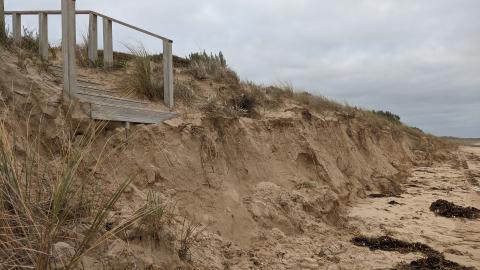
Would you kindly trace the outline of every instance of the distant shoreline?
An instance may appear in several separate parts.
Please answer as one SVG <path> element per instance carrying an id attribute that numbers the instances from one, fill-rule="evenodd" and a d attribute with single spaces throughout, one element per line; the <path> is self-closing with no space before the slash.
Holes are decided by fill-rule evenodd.
<path id="1" fill-rule="evenodd" d="M 480 147 L 480 138 L 466 138 L 448 137 L 442 137 L 442 138 L 453 142 L 459 144 L 463 145 L 476 147 Z"/>

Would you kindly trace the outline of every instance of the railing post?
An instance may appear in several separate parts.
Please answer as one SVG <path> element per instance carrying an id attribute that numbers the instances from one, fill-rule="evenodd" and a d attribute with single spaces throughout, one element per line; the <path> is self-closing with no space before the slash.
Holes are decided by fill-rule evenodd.
<path id="1" fill-rule="evenodd" d="M 89 22 L 88 43 L 88 57 L 91 62 L 94 63 L 98 60 L 98 40 L 97 15 L 92 13 L 90 14 L 89 15 Z"/>
<path id="2" fill-rule="evenodd" d="M 163 40 L 163 65 L 164 77 L 163 75 L 164 83 L 164 104 L 170 108 L 173 108 L 174 104 L 174 88 L 173 65 L 173 57 L 172 46 L 173 42 L 168 40 Z"/>
<path id="3" fill-rule="evenodd" d="M 103 50 L 104 56 L 104 68 L 109 69 L 113 67 L 113 42 L 112 25 L 112 21 L 106 18 L 103 18 L 103 32 L 104 52 Z"/>
<path id="4" fill-rule="evenodd" d="M 5 0 L 0 0 L 0 42 L 3 41 L 5 41 L 6 37 L 6 31 L 5 18 L 4 1 Z"/>
<path id="5" fill-rule="evenodd" d="M 12 14 L 12 27 L 14 42 L 18 44 L 20 44 L 22 39 L 22 31 L 21 18 L 21 14 L 17 13 L 13 13 L 15 14 Z"/>
<path id="6" fill-rule="evenodd" d="M 48 32 L 48 14 L 46 13 L 39 13 L 39 52 L 40 56 L 44 61 L 48 60 L 49 54 Z"/>
<path id="7" fill-rule="evenodd" d="M 65 100 L 68 100 L 73 97 L 76 93 L 76 69 L 75 48 L 76 44 L 75 9 L 75 0 L 62 0 L 62 46 L 63 64 L 64 96 Z"/>

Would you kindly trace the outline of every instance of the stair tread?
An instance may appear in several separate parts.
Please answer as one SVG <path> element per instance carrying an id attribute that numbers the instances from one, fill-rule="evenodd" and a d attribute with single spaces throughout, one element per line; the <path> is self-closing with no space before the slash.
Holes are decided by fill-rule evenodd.
<path id="1" fill-rule="evenodd" d="M 148 103 L 132 100 L 124 99 L 116 97 L 104 95 L 92 95 L 91 93 L 79 92 L 76 96 L 79 100 L 84 102 L 91 103 L 99 103 L 112 105 L 119 106 L 126 106 L 135 108 L 140 109 L 147 109 L 148 107 L 147 108 Z"/>
<path id="2" fill-rule="evenodd" d="M 119 106 L 107 104 L 101 104 L 91 103 L 91 117 L 98 120 L 117 121 L 137 123 L 152 124 L 160 123 L 167 120 L 172 119 L 178 115 L 175 113 L 169 112 L 165 112 L 149 109 L 144 108 L 144 109 L 135 108 L 127 106 Z"/>
<path id="3" fill-rule="evenodd" d="M 93 90 L 105 93 L 120 94 L 119 92 L 109 89 L 93 87 L 89 86 L 79 85 L 77 87 L 82 89 Z"/>
<path id="4" fill-rule="evenodd" d="M 79 93 L 82 95 L 86 95 L 94 97 L 103 98 L 109 98 L 111 99 L 124 101 L 136 103 L 141 104 L 148 104 L 148 102 L 137 100 L 127 98 L 119 97 L 103 94 L 84 93 L 83 93 Z"/>

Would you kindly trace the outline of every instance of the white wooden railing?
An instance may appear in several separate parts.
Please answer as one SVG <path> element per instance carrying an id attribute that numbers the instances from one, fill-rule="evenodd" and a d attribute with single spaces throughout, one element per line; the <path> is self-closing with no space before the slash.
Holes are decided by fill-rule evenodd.
<path id="1" fill-rule="evenodd" d="M 0 34 L 5 33 L 5 15 L 10 15 L 12 18 L 12 33 L 14 42 L 20 43 L 22 39 L 22 15 L 35 15 L 39 17 L 39 54 L 44 60 L 48 60 L 49 54 L 48 50 L 49 46 L 48 41 L 48 15 L 62 15 L 62 47 L 63 63 L 64 85 L 64 97 L 68 99 L 75 97 L 77 86 L 77 79 L 75 53 L 76 41 L 76 15 L 89 15 L 88 52 L 88 57 L 90 61 L 95 62 L 98 60 L 98 30 L 97 25 L 98 17 L 103 18 L 103 63 L 105 68 L 109 69 L 113 67 L 113 34 L 112 29 L 114 23 L 124 26 L 163 41 L 163 58 L 164 100 L 166 105 L 171 108 L 174 104 L 173 85 L 173 56 L 172 49 L 173 41 L 167 38 L 97 12 L 89 10 L 76 10 L 75 5 L 75 0 L 61 0 L 61 10 L 14 11 L 4 11 L 4 0 L 0 0 L 0 25 L 3 25 L 0 30 Z"/>

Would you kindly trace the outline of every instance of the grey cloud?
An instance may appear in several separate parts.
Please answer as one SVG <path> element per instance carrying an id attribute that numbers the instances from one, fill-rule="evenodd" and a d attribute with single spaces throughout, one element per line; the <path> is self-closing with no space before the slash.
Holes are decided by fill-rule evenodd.
<path id="1" fill-rule="evenodd" d="M 407 123 L 438 135 L 448 135 L 480 137 L 480 56 L 478 48 L 480 41 L 480 0 L 333 0 L 240 0 L 168 1 L 144 0 L 140 1 L 120 0 L 78 0 L 78 9 L 95 9 L 175 39 L 175 54 L 186 55 L 190 52 L 205 49 L 209 51 L 223 51 L 234 69 L 238 71 L 241 77 L 263 83 L 275 83 L 279 81 L 289 81 L 299 88 L 368 108 L 390 110 L 400 115 Z M 120 42 L 133 42 L 141 40 L 152 51 L 161 51 L 161 43 L 122 28 L 115 28 L 116 43 L 117 49 L 122 49 Z M 7 9 L 57 9 L 61 1 L 16 0 L 6 0 Z M 79 21 L 79 29 L 86 32 L 86 19 Z M 52 29 L 52 40 L 58 40 L 58 29 Z M 26 24 L 35 25 L 35 18 Z"/>

